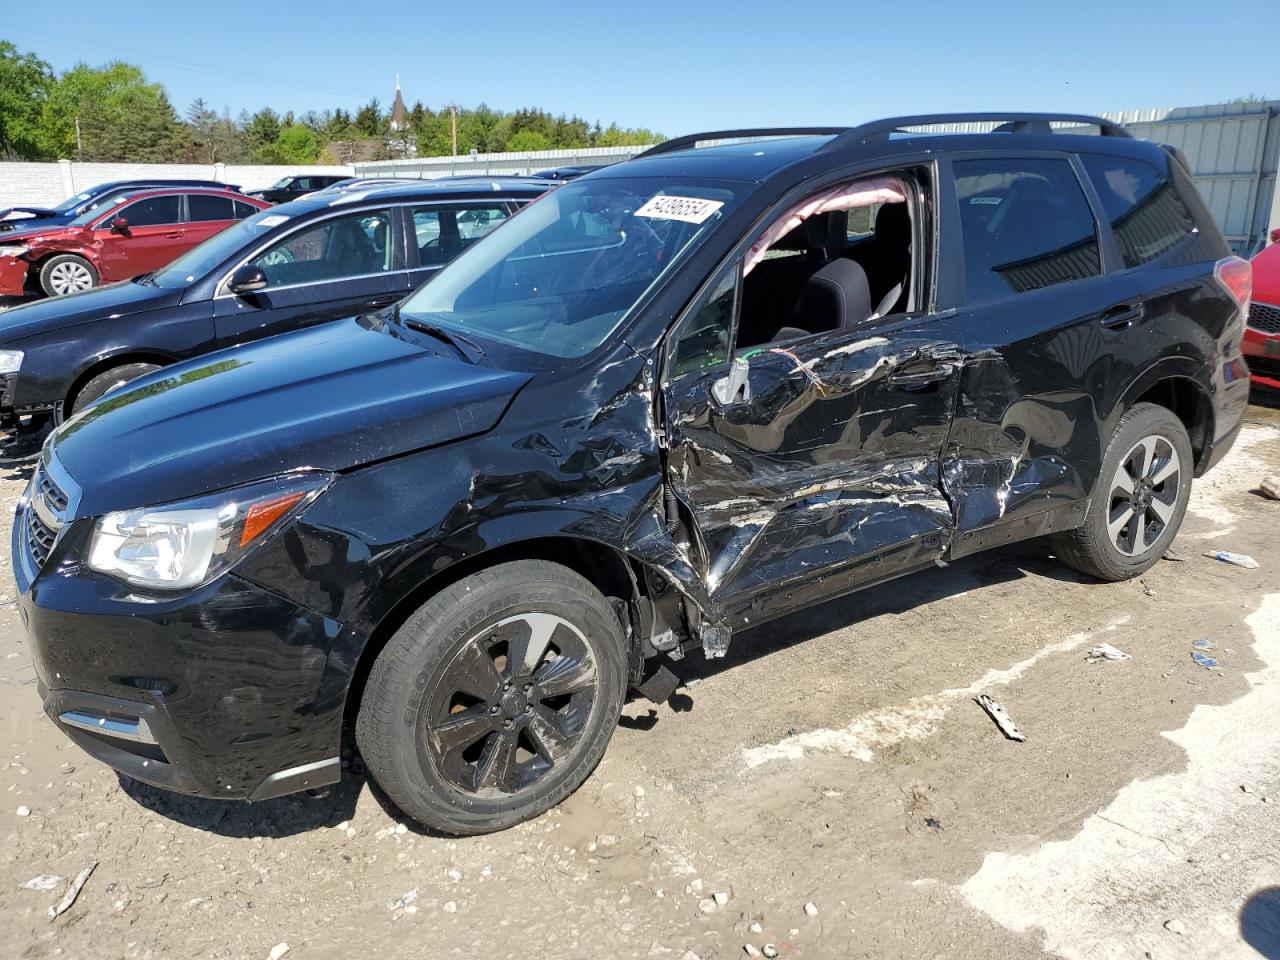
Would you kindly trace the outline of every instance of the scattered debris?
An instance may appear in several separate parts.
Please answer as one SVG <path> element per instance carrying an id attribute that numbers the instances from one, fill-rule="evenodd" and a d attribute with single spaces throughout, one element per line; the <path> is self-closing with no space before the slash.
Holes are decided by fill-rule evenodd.
<path id="1" fill-rule="evenodd" d="M 456 901 L 451 900 L 444 903 L 442 906 L 443 911 L 447 913 L 456 913 L 458 908 Z"/>
<path id="2" fill-rule="evenodd" d="M 746 943 L 743 947 L 744 953 L 749 957 L 754 958 L 758 958 L 762 956 L 761 951 L 751 943 Z"/>
<path id="3" fill-rule="evenodd" d="M 929 816 L 924 818 L 924 823 L 926 827 L 935 832 L 939 831 L 943 828 L 940 822 L 936 817 Z"/>
<path id="4" fill-rule="evenodd" d="M 71 907 L 74 903 L 85 884 L 97 865 L 97 861 L 93 861 L 90 865 L 80 871 L 59 903 L 49 908 L 48 913 L 50 919 L 55 919 Z"/>
<path id="5" fill-rule="evenodd" d="M 390 910 L 394 911 L 402 909 L 414 904 L 418 898 L 418 890 L 415 888 L 392 901 L 388 905 Z"/>
<path id="6" fill-rule="evenodd" d="M 766 943 L 761 950 L 763 957 L 768 958 L 771 960 L 779 955 L 778 949 L 773 943 Z"/>
<path id="7" fill-rule="evenodd" d="M 1173 562 L 1185 562 L 1185 558 L 1174 550 L 1170 549 L 1163 554 L 1162 559 Z"/>
<path id="8" fill-rule="evenodd" d="M 1205 651 L 1216 649 L 1216 644 L 1207 639 L 1198 639 L 1192 642 L 1192 646 L 1197 649 Z"/>
<path id="9" fill-rule="evenodd" d="M 1198 651 L 1194 651 L 1190 654 L 1194 662 L 1203 667 L 1211 670 L 1218 667 L 1218 661 L 1214 658 L 1206 655 Z"/>
<path id="10" fill-rule="evenodd" d="M 64 881 L 63 877 L 55 875 L 39 875 L 19 884 L 19 888 L 42 892 L 51 892 L 59 887 Z"/>
<path id="11" fill-rule="evenodd" d="M 715 912 L 717 908 L 717 904 L 715 900 L 711 898 L 705 898 L 699 901 L 698 907 L 699 911 L 704 914 L 710 914 Z"/>
<path id="12" fill-rule="evenodd" d="M 30 808 L 24 805 L 19 805 L 16 810 L 16 815 L 19 817 L 25 817 L 30 816 L 31 812 Z"/>
<path id="13" fill-rule="evenodd" d="M 811 901 L 806 903 L 803 908 L 805 914 L 812 917 L 817 915 L 818 911 L 816 904 Z"/>
<path id="14" fill-rule="evenodd" d="M 1260 484 L 1259 488 L 1262 494 L 1266 497 L 1273 500 L 1280 500 L 1280 475 L 1265 477 Z"/>
<path id="15" fill-rule="evenodd" d="M 762 925 L 758 922 L 752 922 L 749 926 L 749 931 L 753 933 L 758 934 L 763 931 Z"/>
<path id="16" fill-rule="evenodd" d="M 1106 661 L 1119 661 L 1132 660 L 1131 656 L 1108 643 L 1102 643 L 1092 647 L 1086 659 L 1090 663 L 1096 663 Z"/>
<path id="17" fill-rule="evenodd" d="M 1233 553 L 1228 551 L 1205 551 L 1202 556 L 1247 569 L 1256 569 L 1260 566 L 1257 561 L 1249 555 Z"/>
<path id="18" fill-rule="evenodd" d="M 633 790 L 633 796 L 637 799 L 641 799 L 645 797 L 646 793 L 644 786 L 636 785 Z"/>
<path id="19" fill-rule="evenodd" d="M 1240 787 L 1241 792 L 1248 794 L 1252 792 L 1248 785 L 1244 784 L 1241 784 Z"/>
<path id="20" fill-rule="evenodd" d="M 290 950 L 288 942 L 282 942 L 275 945 L 270 951 L 268 955 L 268 960 L 279 960 L 287 954 Z"/>
<path id="21" fill-rule="evenodd" d="M 1001 704 L 985 693 L 975 698 L 975 702 L 988 714 L 1007 738 L 1019 742 L 1025 742 L 1026 738 L 1013 722 Z"/>
<path id="22" fill-rule="evenodd" d="M 1179 920 L 1175 918 L 1167 921 L 1163 925 L 1165 929 L 1177 935 L 1182 936 L 1186 934 L 1186 929 L 1184 924 Z"/>
<path id="23" fill-rule="evenodd" d="M 1144 580 L 1140 580 L 1140 584 L 1145 595 L 1149 597 L 1153 597 L 1157 594 L 1152 587 Z"/>
<path id="24" fill-rule="evenodd" d="M 730 901 L 730 894 L 726 891 L 715 891 L 713 894 L 713 899 L 718 906 L 724 906 Z"/>

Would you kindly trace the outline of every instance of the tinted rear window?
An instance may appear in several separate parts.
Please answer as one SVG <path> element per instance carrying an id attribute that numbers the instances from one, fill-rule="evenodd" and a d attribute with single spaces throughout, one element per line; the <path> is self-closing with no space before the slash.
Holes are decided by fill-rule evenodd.
<path id="1" fill-rule="evenodd" d="M 964 241 L 967 301 L 978 302 L 1098 275 L 1101 269 L 1095 222 L 1081 186 L 1067 160 L 1010 158 L 957 161 L 954 166 Z"/>
<path id="2" fill-rule="evenodd" d="M 190 194 L 188 198 L 189 219 L 193 222 L 208 221 L 228 221 L 234 219 L 233 210 L 233 203 L 232 198 L 200 194 Z"/>
<path id="3" fill-rule="evenodd" d="M 1082 155 L 1082 160 L 1098 194 L 1113 231 L 1125 266 L 1134 267 L 1156 259 L 1195 231 L 1195 221 L 1173 184 L 1164 173 L 1151 164 L 1135 159 L 1097 155 Z"/>

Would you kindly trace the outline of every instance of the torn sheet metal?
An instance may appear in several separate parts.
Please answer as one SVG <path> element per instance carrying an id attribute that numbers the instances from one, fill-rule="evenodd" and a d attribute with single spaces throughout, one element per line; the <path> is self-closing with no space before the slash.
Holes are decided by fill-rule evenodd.
<path id="1" fill-rule="evenodd" d="M 975 702 L 987 713 L 1006 737 L 1011 740 L 1024 743 L 1027 737 L 1019 730 L 1001 704 L 986 694 L 982 694 L 975 698 Z"/>

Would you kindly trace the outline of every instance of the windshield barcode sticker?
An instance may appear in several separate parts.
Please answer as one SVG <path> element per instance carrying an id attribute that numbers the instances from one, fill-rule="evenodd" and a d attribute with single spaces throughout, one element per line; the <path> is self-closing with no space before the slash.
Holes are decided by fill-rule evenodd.
<path id="1" fill-rule="evenodd" d="M 691 197 L 660 195 L 652 198 L 635 211 L 635 216 L 680 221 L 696 224 L 703 223 L 723 206 L 723 202 Z"/>

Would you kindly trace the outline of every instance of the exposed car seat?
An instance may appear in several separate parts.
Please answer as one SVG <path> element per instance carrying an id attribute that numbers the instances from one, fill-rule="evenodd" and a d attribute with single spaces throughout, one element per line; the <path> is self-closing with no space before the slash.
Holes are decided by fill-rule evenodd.
<path id="1" fill-rule="evenodd" d="M 862 265 L 869 279 L 873 302 L 883 305 L 878 314 L 886 314 L 893 311 L 905 290 L 911 265 L 911 238 L 912 232 L 910 215 L 907 203 L 886 203 L 881 206 L 876 215 L 872 240 L 859 245 L 849 255 Z M 899 295 L 885 302 L 894 289 L 898 289 Z"/>
<path id="2" fill-rule="evenodd" d="M 820 269 L 809 278 L 792 312 L 789 325 L 783 330 L 798 330 L 808 334 L 855 327 L 872 318 L 873 314 L 871 294 L 866 273 L 858 263 L 845 259 L 836 259 Z"/>

